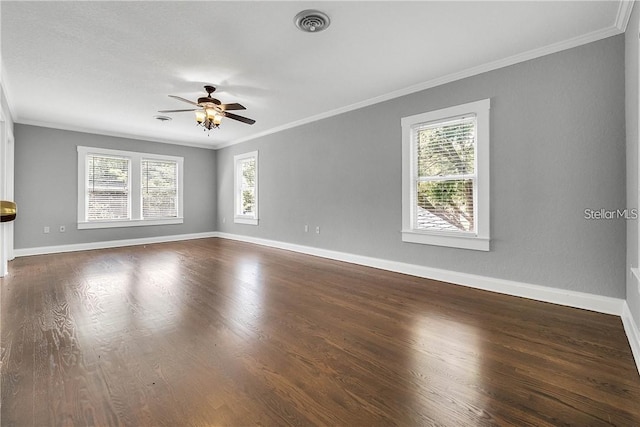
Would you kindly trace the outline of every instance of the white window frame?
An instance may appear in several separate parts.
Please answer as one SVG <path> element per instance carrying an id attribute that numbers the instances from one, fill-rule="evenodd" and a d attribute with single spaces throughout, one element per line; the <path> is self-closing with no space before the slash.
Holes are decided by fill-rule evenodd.
<path id="1" fill-rule="evenodd" d="M 159 225 L 180 224 L 184 223 L 183 212 L 183 172 L 184 158 L 180 157 L 100 148 L 82 146 L 78 146 L 78 186 L 77 229 L 86 229 L 114 228 L 125 227 Z M 130 169 L 129 178 L 130 218 L 121 220 L 91 221 L 87 220 L 88 200 L 88 155 L 99 155 L 120 157 L 129 159 Z M 158 160 L 173 161 L 177 162 L 178 208 L 177 217 L 148 219 L 142 218 L 142 160 Z"/>
<path id="2" fill-rule="evenodd" d="M 403 242 L 443 246 L 484 251 L 490 251 L 490 192 L 489 157 L 490 98 L 478 101 L 406 117 L 401 119 L 402 131 L 402 228 L 401 233 Z M 456 232 L 424 230 L 414 228 L 416 212 L 415 208 L 417 163 L 414 136 L 414 129 L 425 124 L 442 121 L 469 114 L 476 115 L 476 136 L 475 169 L 476 177 L 474 189 L 474 209 L 476 232 Z"/>
<path id="3" fill-rule="evenodd" d="M 259 221 L 258 213 L 259 203 L 259 171 L 258 150 L 234 156 L 234 223 L 252 225 L 258 225 Z M 240 183 L 241 185 L 241 180 L 240 176 L 241 170 L 240 164 L 245 161 L 252 158 L 255 159 L 256 170 L 255 185 L 255 209 L 252 215 L 241 214 L 242 198 Z"/>

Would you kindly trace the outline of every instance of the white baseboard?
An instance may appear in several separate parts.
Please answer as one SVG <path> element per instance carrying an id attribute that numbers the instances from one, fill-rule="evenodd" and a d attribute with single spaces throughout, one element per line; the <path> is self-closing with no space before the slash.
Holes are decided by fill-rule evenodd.
<path id="1" fill-rule="evenodd" d="M 554 288 L 520 282 L 477 275 L 381 259 L 277 241 L 227 233 L 217 232 L 218 237 L 257 244 L 332 259 L 430 279 L 531 299 L 598 312 L 620 316 L 623 311 L 623 305 L 625 301 L 621 299 L 574 291 Z"/>
<path id="2" fill-rule="evenodd" d="M 16 257 L 128 246 L 196 239 L 217 237 L 257 244 L 365 266 L 446 282 L 521 297 L 614 315 L 622 316 L 626 302 L 621 299 L 568 290 L 553 288 L 537 285 L 423 266 L 358 255 L 313 247 L 272 240 L 219 232 L 198 233 L 119 240 L 19 249 L 13 251 Z"/>
<path id="3" fill-rule="evenodd" d="M 220 232 L 201 233 L 99 242 L 21 249 L 15 249 L 15 257 L 128 246 L 186 240 L 216 237 L 245 242 L 361 265 L 465 286 L 520 297 L 598 312 L 620 316 L 637 366 L 640 373 L 640 331 L 632 316 L 626 301 L 621 299 L 568 290 L 564 290 L 520 282 L 417 265 L 364 256 L 324 249 L 278 241 Z"/>
<path id="4" fill-rule="evenodd" d="M 46 254 L 69 252 L 129 246 L 187 240 L 206 238 L 217 237 L 217 232 L 206 232 L 202 233 L 198 233 L 141 238 L 120 240 L 93 242 L 76 244 L 40 247 L 20 249 L 15 249 L 13 254 L 17 257 Z"/>
<path id="5" fill-rule="evenodd" d="M 626 301 L 621 299 L 574 291 L 553 288 L 520 282 L 446 270 L 357 255 L 283 242 L 240 235 L 218 232 L 218 237 L 282 249 L 360 265 L 426 278 L 509 295 L 608 314 L 616 315 L 621 317 L 637 368 L 640 374 L 640 332 L 632 317 Z"/>
<path id="6" fill-rule="evenodd" d="M 627 336 L 638 371 L 640 374 L 640 329 L 634 320 L 631 313 L 628 305 L 625 300 L 623 307 L 623 311 L 621 317 L 624 327 L 625 332 Z"/>

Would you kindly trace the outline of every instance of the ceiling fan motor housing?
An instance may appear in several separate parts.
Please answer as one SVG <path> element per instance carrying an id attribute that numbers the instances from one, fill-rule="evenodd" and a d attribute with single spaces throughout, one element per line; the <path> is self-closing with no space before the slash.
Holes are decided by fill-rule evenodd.
<path id="1" fill-rule="evenodd" d="M 220 105 L 221 103 L 219 100 L 211 97 L 201 97 L 199 98 L 198 99 L 198 104 L 202 105 L 205 104 L 209 103 L 211 104 Z"/>
<path id="2" fill-rule="evenodd" d="M 216 105 L 220 105 L 221 103 L 220 101 L 210 96 L 213 92 L 217 89 L 213 86 L 209 85 L 205 85 L 204 88 L 207 93 L 207 96 L 198 98 L 198 104 L 202 105 L 207 103 L 211 103 Z"/>

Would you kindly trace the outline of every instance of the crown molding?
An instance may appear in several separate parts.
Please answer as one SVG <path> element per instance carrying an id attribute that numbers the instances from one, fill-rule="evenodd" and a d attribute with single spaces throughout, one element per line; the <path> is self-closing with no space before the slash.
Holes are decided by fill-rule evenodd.
<path id="1" fill-rule="evenodd" d="M 627 26 L 633 3 L 625 0 L 621 2 L 618 12 L 615 25 L 610 27 L 595 31 L 563 41 L 487 63 L 458 72 L 453 73 L 359 102 L 295 121 L 225 143 L 217 144 L 217 149 L 238 144 L 296 127 L 393 99 L 480 74 L 559 52 L 617 35 L 625 32 L 618 27 Z"/>
<path id="2" fill-rule="evenodd" d="M 615 27 L 622 32 L 625 32 L 627 28 L 633 8 L 634 2 L 633 0 L 621 0 L 619 5 L 615 22 Z"/>
<path id="3" fill-rule="evenodd" d="M 359 109 L 400 97 L 473 76 L 569 49 L 620 34 L 625 32 L 634 6 L 634 0 L 620 0 L 614 24 L 612 26 L 556 43 L 487 63 L 423 82 L 358 102 L 278 126 L 231 141 L 209 144 L 161 139 L 151 139 L 122 132 L 102 131 L 76 126 L 71 126 L 39 121 L 23 120 L 13 116 L 15 123 L 42 127 L 116 137 L 209 149 L 215 150 L 257 139 L 269 135 Z M 15 111 L 11 102 L 10 86 L 7 82 L 7 76 L 0 54 L 0 82 L 11 113 Z"/>
<path id="4" fill-rule="evenodd" d="M 84 128 L 80 126 L 71 126 L 53 123 L 29 120 L 24 120 L 20 119 L 15 121 L 16 124 L 28 125 L 75 132 L 86 133 L 94 135 L 98 135 L 129 139 L 144 141 L 161 143 L 199 148 L 209 149 L 213 150 L 219 147 L 211 145 L 171 140 L 159 139 L 151 139 L 147 137 L 139 136 L 125 133 L 97 130 Z"/>

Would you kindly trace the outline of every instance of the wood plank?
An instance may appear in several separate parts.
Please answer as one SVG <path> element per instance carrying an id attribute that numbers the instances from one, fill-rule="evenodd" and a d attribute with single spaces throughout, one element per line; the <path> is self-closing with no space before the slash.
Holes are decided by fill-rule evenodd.
<path id="1" fill-rule="evenodd" d="M 1 280 L 2 364 L 1 425 L 137 426 L 154 425 L 465 425 L 640 425 L 640 380 L 619 318 L 275 249 L 219 239 L 202 240 L 19 258 L 10 264 L 10 275 Z"/>

